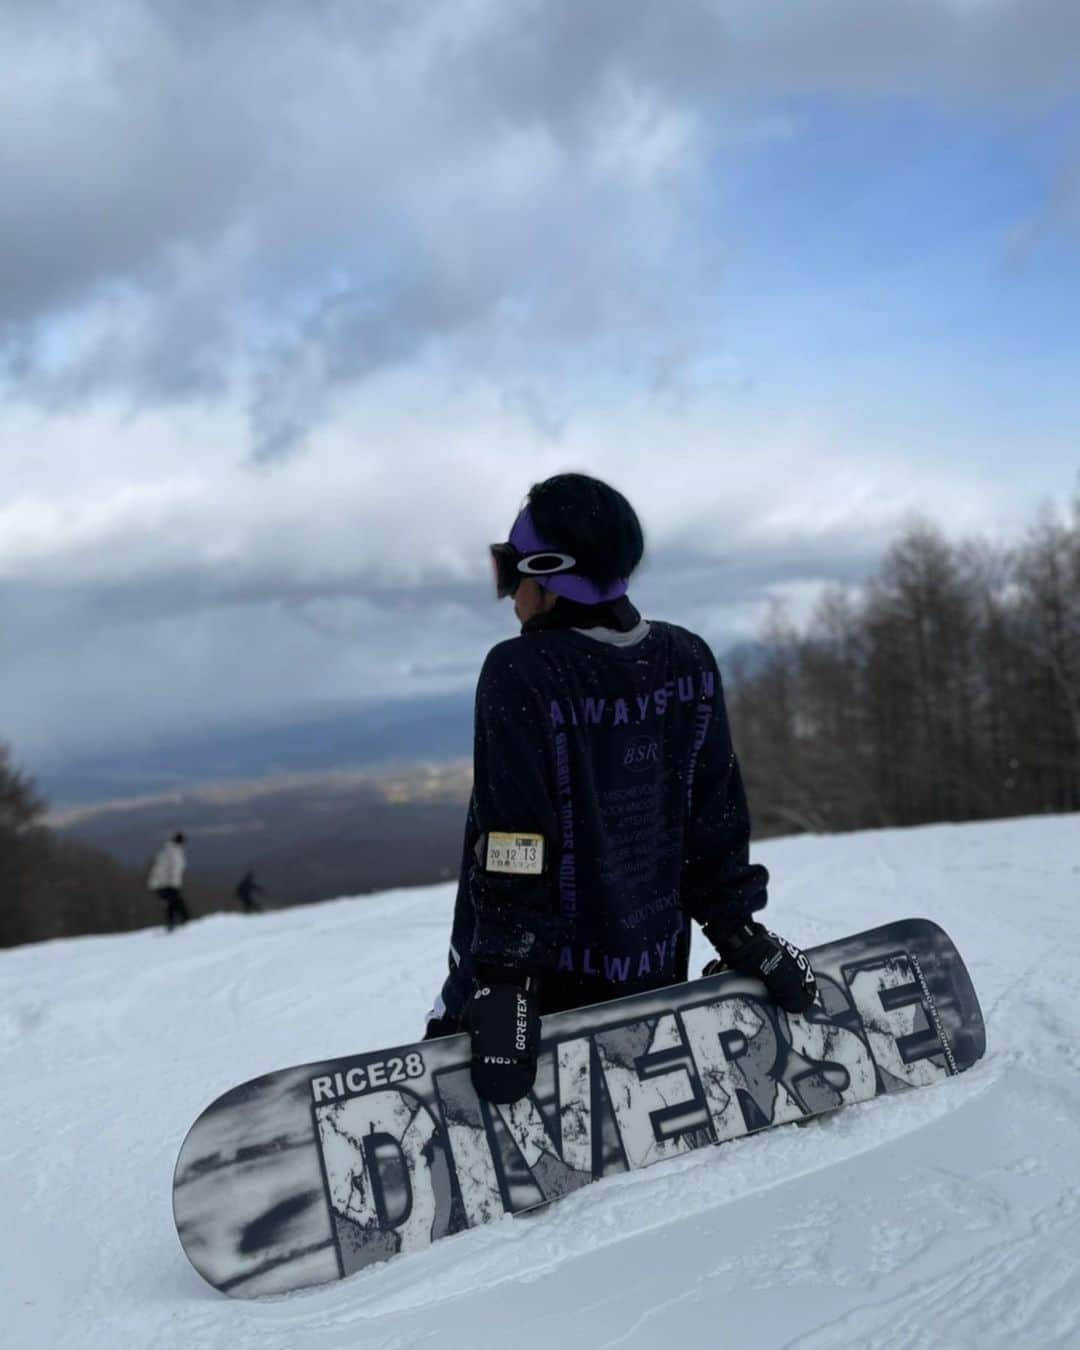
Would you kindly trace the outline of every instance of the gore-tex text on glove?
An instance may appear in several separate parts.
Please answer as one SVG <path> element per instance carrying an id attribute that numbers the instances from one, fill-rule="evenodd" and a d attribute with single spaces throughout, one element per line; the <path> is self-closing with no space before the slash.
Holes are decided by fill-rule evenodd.
<path id="1" fill-rule="evenodd" d="M 463 1021 L 472 1038 L 471 1078 L 475 1089 L 482 1098 L 497 1103 L 510 1103 L 525 1095 L 532 1086 L 536 1076 L 540 1027 L 535 992 L 526 978 L 520 983 L 505 978 L 498 980 L 479 980 L 464 1012 Z"/>

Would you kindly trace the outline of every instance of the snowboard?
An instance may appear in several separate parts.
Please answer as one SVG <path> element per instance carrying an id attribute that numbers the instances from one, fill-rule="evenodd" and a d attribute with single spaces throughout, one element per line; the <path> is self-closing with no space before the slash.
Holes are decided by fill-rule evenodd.
<path id="1" fill-rule="evenodd" d="M 985 1051 L 984 1025 L 972 982 L 950 938 L 931 921 L 910 918 L 808 951 L 819 985 L 819 1004 L 803 1016 L 786 1015 L 754 979 L 729 972 L 543 1018 L 538 1078 L 529 1096 L 509 1106 L 482 1103 L 470 1085 L 468 1037 L 463 1034 L 290 1068 L 254 1079 L 217 1098 L 197 1119 L 184 1140 L 175 1169 L 173 1200 L 177 1231 L 187 1257 L 209 1283 L 229 1295 L 260 1298 L 333 1281 L 471 1227 L 550 1203 L 595 1180 L 683 1155 L 699 1148 L 890 1093 L 933 1085 L 973 1065 Z"/>

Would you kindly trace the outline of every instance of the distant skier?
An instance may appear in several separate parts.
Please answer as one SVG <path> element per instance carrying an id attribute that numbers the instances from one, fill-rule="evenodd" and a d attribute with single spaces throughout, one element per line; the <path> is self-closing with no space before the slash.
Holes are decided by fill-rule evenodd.
<path id="1" fill-rule="evenodd" d="M 155 857 L 150 870 L 147 883 L 149 889 L 155 892 L 166 904 L 165 919 L 166 930 L 171 932 L 176 923 L 186 923 L 190 917 L 181 889 L 186 863 L 186 857 L 184 848 L 185 838 L 183 832 L 178 832 L 163 844 Z"/>
<path id="2" fill-rule="evenodd" d="M 247 913 L 256 912 L 261 912 L 261 907 L 254 898 L 256 894 L 265 894 L 264 889 L 255 882 L 253 870 L 249 869 L 235 888 L 235 895 L 242 902 L 243 911 Z"/>
<path id="3" fill-rule="evenodd" d="M 445 985 L 428 1019 L 427 1038 L 468 1029 L 472 1038 L 472 1079 L 478 1094 L 493 1101 L 512 1102 L 529 1091 L 536 1073 L 540 1015 L 668 985 L 688 978 L 689 918 L 697 919 L 724 964 L 760 978 L 781 1007 L 802 1013 L 816 997 L 816 981 L 804 954 L 751 918 L 766 905 L 767 869 L 749 862 L 750 818 L 715 659 L 704 639 L 671 623 L 645 622 L 627 597 L 628 579 L 644 554 L 640 522 L 627 500 L 608 485 L 581 474 L 563 474 L 535 486 L 504 544 L 491 545 L 498 597 L 512 596 L 522 632 L 490 650 L 479 677 L 475 709 L 474 774 Z"/>

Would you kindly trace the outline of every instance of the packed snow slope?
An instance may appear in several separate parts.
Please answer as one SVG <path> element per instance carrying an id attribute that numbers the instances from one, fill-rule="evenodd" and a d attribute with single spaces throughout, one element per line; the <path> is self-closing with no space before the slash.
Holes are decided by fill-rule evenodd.
<path id="1" fill-rule="evenodd" d="M 685 1350 L 760 1347 L 1080 1347 L 1080 816 L 771 841 L 756 851 L 772 870 L 771 922 L 804 946 L 906 916 L 929 916 L 948 930 L 968 962 L 987 1019 L 988 1055 L 975 1069 L 943 1085 L 850 1108 L 800 1129 L 791 1125 L 589 1187 L 542 1213 L 471 1232 L 339 1284 L 271 1302 L 233 1302 L 201 1282 L 178 1246 L 171 1218 L 172 1165 L 187 1127 L 207 1102 L 238 1082 L 276 1068 L 414 1039 L 443 968 L 453 892 L 446 885 L 257 916 L 215 916 L 168 937 L 161 932 L 61 941 L 0 953 L 0 1340 L 11 1350 L 135 1347 L 403 1350 L 407 1347 Z"/>

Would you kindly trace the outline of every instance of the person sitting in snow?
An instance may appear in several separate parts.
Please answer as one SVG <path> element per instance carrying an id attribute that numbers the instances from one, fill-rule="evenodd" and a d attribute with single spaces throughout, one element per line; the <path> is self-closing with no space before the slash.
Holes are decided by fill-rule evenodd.
<path id="1" fill-rule="evenodd" d="M 478 1094 L 494 1102 L 512 1102 L 527 1093 L 535 1078 L 541 1015 L 673 984 L 688 979 L 689 918 L 697 920 L 720 957 L 705 972 L 725 966 L 759 977 L 783 1009 L 803 1013 L 816 997 L 816 981 L 805 955 L 752 918 L 766 905 L 767 870 L 749 861 L 750 817 L 715 658 L 703 638 L 671 623 L 644 620 L 628 598 L 628 580 L 643 556 L 642 526 L 629 502 L 609 485 L 582 474 L 562 474 L 534 486 L 505 543 L 491 546 L 498 597 L 512 596 L 522 632 L 490 650 L 479 676 L 475 705 L 474 774 L 445 983 L 428 1017 L 426 1038 L 467 1030 L 472 1036 L 472 1079 Z"/>

